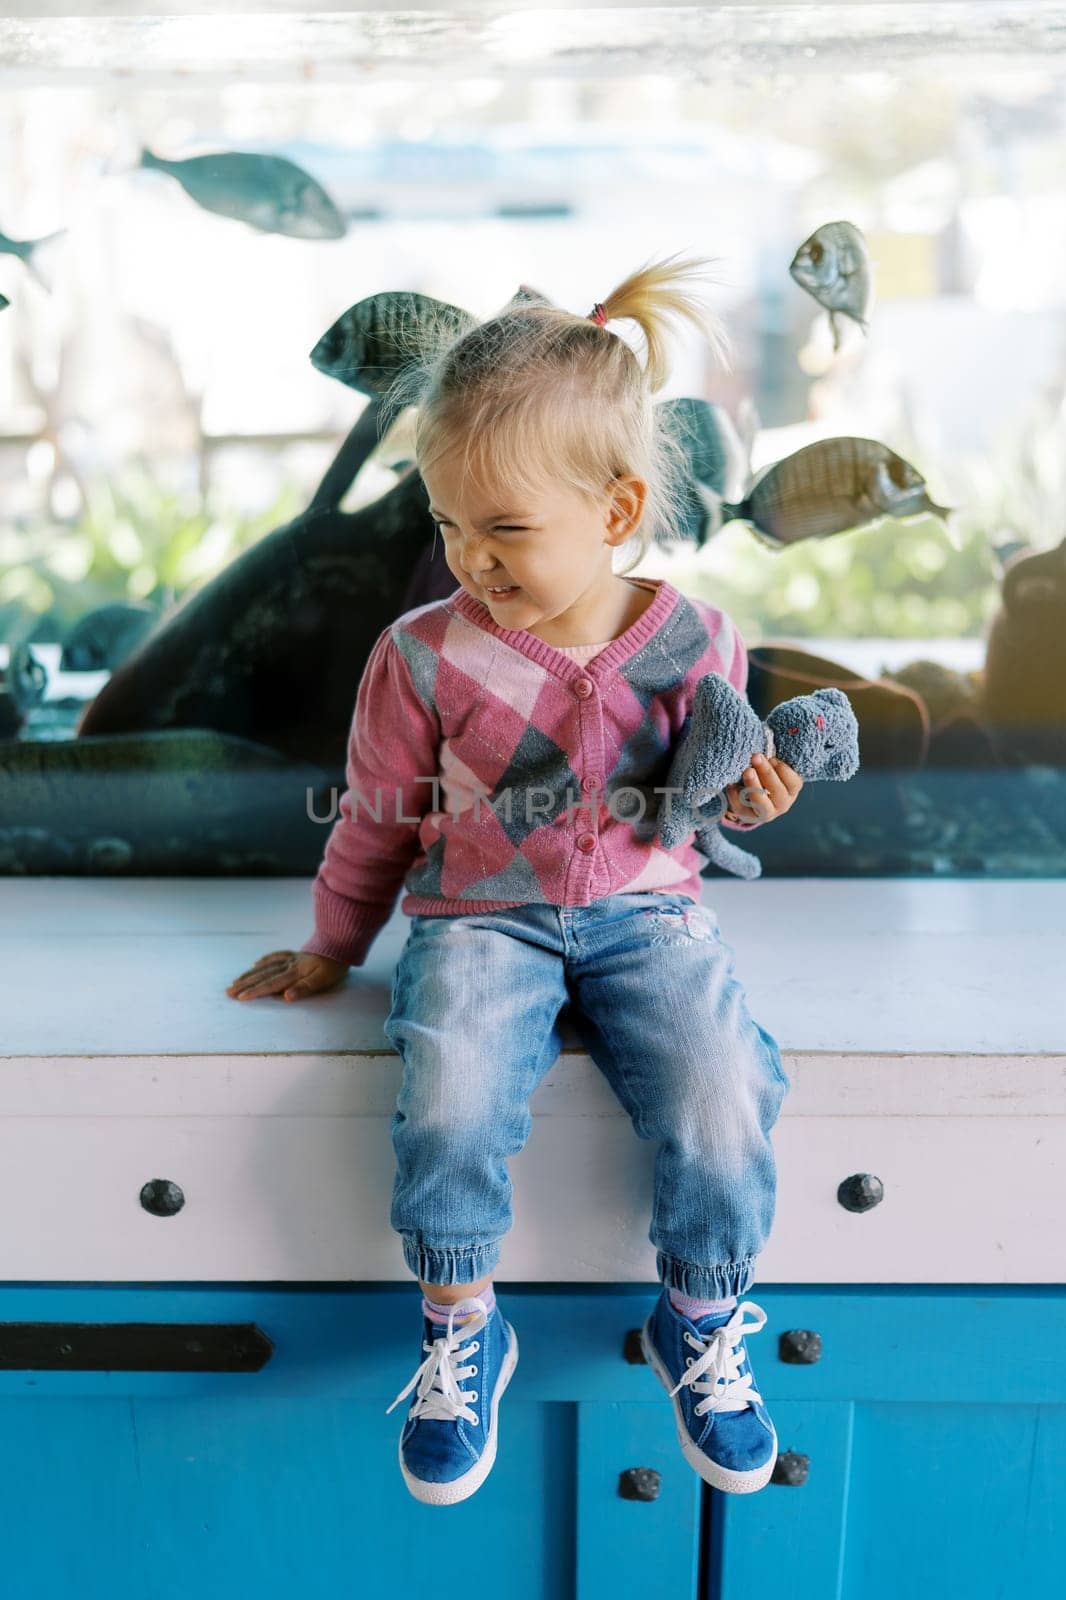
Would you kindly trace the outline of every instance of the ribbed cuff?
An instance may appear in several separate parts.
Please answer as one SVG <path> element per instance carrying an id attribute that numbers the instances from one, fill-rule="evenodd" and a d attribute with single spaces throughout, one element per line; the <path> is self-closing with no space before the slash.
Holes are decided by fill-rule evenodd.
<path id="1" fill-rule="evenodd" d="M 301 952 L 321 955 L 352 966 L 363 966 L 374 939 L 391 914 L 391 907 L 354 901 L 330 890 L 319 878 L 311 886 L 316 930 L 300 947 Z"/>

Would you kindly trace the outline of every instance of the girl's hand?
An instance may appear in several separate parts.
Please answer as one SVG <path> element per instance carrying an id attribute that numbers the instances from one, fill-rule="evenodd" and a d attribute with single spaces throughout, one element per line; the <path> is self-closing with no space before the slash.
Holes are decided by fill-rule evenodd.
<path id="1" fill-rule="evenodd" d="M 753 758 L 753 766 L 744 771 L 742 783 L 725 785 L 725 792 L 729 800 L 730 810 L 724 814 L 729 820 L 744 822 L 753 827 L 777 818 L 789 810 L 803 786 L 804 780 L 792 767 L 777 758 L 767 759 L 763 754 L 755 754 Z"/>
<path id="2" fill-rule="evenodd" d="M 286 1001 L 299 999 L 334 987 L 342 981 L 349 965 L 321 955 L 282 949 L 265 955 L 230 984 L 225 991 L 233 998 L 243 1000 L 263 994 L 281 993 Z"/>

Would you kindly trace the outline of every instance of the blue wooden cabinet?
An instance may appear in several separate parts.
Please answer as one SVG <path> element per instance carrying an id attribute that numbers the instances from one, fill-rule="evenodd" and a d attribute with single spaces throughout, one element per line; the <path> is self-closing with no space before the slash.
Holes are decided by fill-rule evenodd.
<path id="1" fill-rule="evenodd" d="M 408 1401 L 385 1413 L 422 1358 L 419 1294 L 388 1221 L 394 1162 L 389 1134 L 401 1069 L 381 1030 L 406 921 L 398 915 L 345 986 L 306 1005 L 236 1005 L 222 986 L 265 950 L 287 945 L 306 913 L 306 882 L 57 879 L 12 884 L 5 978 L 20 1003 L 5 1012 L 0 1085 L 0 1600 L 335 1600 L 339 1593 L 416 1600 L 452 1579 L 491 1585 L 502 1600 L 1020 1600 L 1059 1592 L 1066 1535 L 1066 1277 L 1060 1218 L 1066 1155 L 1066 1047 L 1057 995 L 1066 958 L 1063 890 L 1041 883 L 791 881 L 715 885 L 754 1012 L 780 1040 L 793 1085 L 773 1136 L 780 1180 L 774 1228 L 750 1294 L 769 1317 L 748 1348 L 780 1437 L 777 1479 L 750 1497 L 712 1492 L 681 1457 L 669 1397 L 640 1357 L 637 1333 L 658 1292 L 648 1225 L 654 1155 L 577 1044 L 565 1048 L 532 1099 L 529 1143 L 510 1160 L 514 1219 L 495 1280 L 501 1307 L 517 1329 L 521 1359 L 501 1406 L 498 1461 L 479 1492 L 454 1507 L 425 1506 L 406 1491 L 396 1454 Z M 77 953 L 55 1001 L 55 929 Z"/>
<path id="2" fill-rule="evenodd" d="M 441 1572 L 474 1573 L 508 1600 L 674 1597 L 733 1600 L 764 1592 L 782 1600 L 887 1600 L 922 1592 L 978 1600 L 1020 1600 L 1056 1589 L 1061 1576 L 1066 1432 L 1066 1287 L 773 1286 L 751 1291 L 769 1318 L 748 1349 L 777 1426 L 781 1450 L 775 1482 L 750 1497 L 706 1489 L 680 1456 L 668 1397 L 640 1359 L 634 1333 L 654 1301 L 654 1286 L 498 1285 L 499 1300 L 520 1335 L 520 1365 L 501 1407 L 498 1463 L 481 1491 L 456 1507 L 425 1507 L 406 1492 L 395 1455 L 406 1402 L 384 1414 L 419 1359 L 418 1291 L 405 1285 L 3 1285 L 0 1289 L 0 1440 L 5 1593 L 16 1600 L 121 1600 L 126 1596 L 277 1599 L 348 1592 L 412 1596 L 439 1586 Z M 817 1353 L 815 1360 L 781 1360 L 781 1351 Z"/>
<path id="3" fill-rule="evenodd" d="M 780 1435 L 776 1480 L 755 1496 L 712 1495 L 709 1536 L 706 1542 L 707 1600 L 738 1600 L 753 1593 L 773 1594 L 777 1600 L 900 1600 L 903 1596 L 934 1595 L 971 1600 L 1012 1600 L 1061 1591 L 1066 1514 L 1062 1472 L 1066 1434 L 1066 1288 L 1060 1285 L 993 1287 L 896 1285 L 879 1287 L 792 1287 L 762 1294 L 776 1343 L 784 1328 L 807 1328 L 822 1335 L 821 1358 L 807 1367 L 760 1359 L 756 1370 Z"/>

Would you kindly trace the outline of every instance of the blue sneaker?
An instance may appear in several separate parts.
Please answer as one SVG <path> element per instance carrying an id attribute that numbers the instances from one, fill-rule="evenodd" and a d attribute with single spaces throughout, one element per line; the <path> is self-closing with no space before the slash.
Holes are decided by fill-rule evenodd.
<path id="1" fill-rule="evenodd" d="M 415 1498 L 429 1504 L 451 1504 L 471 1496 L 487 1477 L 495 1461 L 497 1445 L 497 1408 L 519 1358 L 516 1331 L 495 1306 L 489 1315 L 479 1295 L 462 1299 L 451 1308 L 446 1329 L 423 1314 L 423 1350 L 430 1352 L 388 1408 L 387 1413 L 418 1384 L 399 1442 L 399 1460 L 404 1481 Z M 458 1380 L 480 1376 L 481 1384 L 468 1391 L 460 1388 Z M 457 1327 L 454 1320 L 472 1310 L 478 1314 Z"/>
<path id="2" fill-rule="evenodd" d="M 766 1314 L 754 1301 L 741 1300 L 735 1308 L 692 1321 L 674 1308 L 665 1286 L 642 1328 L 641 1343 L 645 1358 L 672 1398 L 681 1452 L 700 1477 L 714 1487 L 731 1493 L 748 1493 L 762 1488 L 771 1478 L 779 1448 L 775 1427 L 755 1387 L 742 1335 L 756 1332 L 766 1324 Z M 744 1323 L 743 1314 L 750 1309 L 756 1321 Z"/>

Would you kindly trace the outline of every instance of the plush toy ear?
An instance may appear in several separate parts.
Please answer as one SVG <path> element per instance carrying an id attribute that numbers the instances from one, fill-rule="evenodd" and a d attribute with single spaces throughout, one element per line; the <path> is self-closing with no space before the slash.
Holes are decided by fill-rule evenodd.
<path id="1" fill-rule="evenodd" d="M 838 688 L 832 687 L 824 687 L 813 691 L 812 698 L 823 700 L 833 706 L 850 708 L 851 703 L 846 694 Z"/>
<path id="2" fill-rule="evenodd" d="M 851 749 L 845 748 L 838 751 L 834 751 L 819 775 L 822 780 L 841 781 L 851 778 L 858 769 L 859 763 L 858 758 Z"/>

